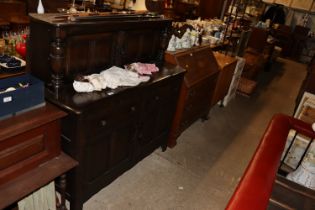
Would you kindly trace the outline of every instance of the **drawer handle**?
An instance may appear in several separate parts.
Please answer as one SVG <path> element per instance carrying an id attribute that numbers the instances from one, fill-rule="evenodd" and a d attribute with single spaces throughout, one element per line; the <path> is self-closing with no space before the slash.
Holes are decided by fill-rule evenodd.
<path id="1" fill-rule="evenodd" d="M 188 66 L 186 63 L 185 68 L 189 68 L 189 64 Z"/>
<path id="2" fill-rule="evenodd" d="M 105 120 L 101 120 L 101 126 L 103 126 L 103 127 L 107 125 L 107 121 Z"/>
<path id="3" fill-rule="evenodd" d="M 155 100 L 157 101 L 161 99 L 160 98 L 159 96 L 155 96 Z"/>
<path id="4" fill-rule="evenodd" d="M 190 56 L 193 56 L 193 53 L 190 53 Z"/>
<path id="5" fill-rule="evenodd" d="M 132 112 L 136 111 L 136 109 L 133 105 L 130 109 Z"/>

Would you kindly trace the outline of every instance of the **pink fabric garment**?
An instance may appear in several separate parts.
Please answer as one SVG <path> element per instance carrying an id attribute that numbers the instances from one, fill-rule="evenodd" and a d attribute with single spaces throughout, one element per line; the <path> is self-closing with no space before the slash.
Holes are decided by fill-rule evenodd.
<path id="1" fill-rule="evenodd" d="M 143 75 L 150 75 L 154 72 L 158 72 L 159 71 L 158 67 L 154 64 L 150 64 L 137 62 L 138 63 L 133 63 L 127 66 L 128 71 L 129 70 L 136 71 L 138 74 Z"/>

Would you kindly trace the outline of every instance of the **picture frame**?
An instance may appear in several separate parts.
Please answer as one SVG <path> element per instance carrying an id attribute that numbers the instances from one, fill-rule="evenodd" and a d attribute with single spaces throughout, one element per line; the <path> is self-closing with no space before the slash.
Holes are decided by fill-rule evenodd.
<path id="1" fill-rule="evenodd" d="M 283 154 L 281 159 L 283 159 L 286 152 L 289 148 L 289 146 L 293 140 L 295 140 L 294 141 L 287 155 L 284 160 L 285 164 L 293 169 L 297 168 L 300 161 L 304 152 L 307 148 L 308 145 L 311 140 L 310 138 L 305 136 L 301 134 L 296 134 L 296 130 L 291 130 L 288 135 L 287 140 Z M 302 98 L 299 103 L 298 107 L 295 112 L 294 115 L 295 118 L 300 119 L 308 123 L 314 123 L 315 121 L 315 95 L 308 92 L 305 92 L 302 97 Z M 309 151 L 313 150 L 312 145 L 309 150 Z"/>

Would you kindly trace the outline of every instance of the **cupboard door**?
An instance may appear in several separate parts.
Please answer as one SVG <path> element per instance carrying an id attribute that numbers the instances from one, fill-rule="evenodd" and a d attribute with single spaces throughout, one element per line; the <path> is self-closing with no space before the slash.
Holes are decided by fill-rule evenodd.
<path id="1" fill-rule="evenodd" d="M 114 46 L 107 43 L 114 43 L 116 34 L 107 32 L 109 33 L 89 34 L 83 34 L 71 36 L 67 37 L 66 53 L 65 58 L 65 76 L 73 79 L 75 75 L 80 74 L 88 75 L 97 72 L 106 68 L 112 65 L 112 57 Z"/>
<path id="2" fill-rule="evenodd" d="M 108 123 L 109 129 L 104 128 L 103 132 L 93 137 L 93 142 L 88 144 L 84 149 L 85 182 L 86 195 L 88 196 L 93 194 L 97 190 L 101 189 L 125 171 L 126 169 L 131 167 L 133 162 L 134 141 L 136 132 L 135 122 L 132 118 L 122 122 L 111 127 L 111 123 L 109 120 Z"/>
<path id="3" fill-rule="evenodd" d="M 143 97 L 144 104 L 143 105 L 143 110 L 142 117 L 140 123 L 140 128 L 139 132 L 137 136 L 137 154 L 138 158 L 144 157 L 155 149 L 159 146 L 166 146 L 168 134 L 170 130 L 171 125 L 174 114 L 179 92 L 182 77 L 176 77 L 159 83 L 154 85 L 148 90 L 145 91 Z"/>
<path id="4" fill-rule="evenodd" d="M 118 58 L 120 64 L 126 64 L 134 62 L 155 61 L 157 58 L 158 53 L 160 49 L 160 30 L 158 27 L 157 29 L 139 30 L 131 30 L 126 33 L 122 36 L 124 40 L 123 44 L 119 50 L 122 55 Z"/>
<path id="5" fill-rule="evenodd" d="M 84 180 L 87 195 L 91 195 L 97 190 L 99 190 L 109 183 L 121 174 L 128 168 L 132 166 L 134 158 L 135 140 L 137 129 L 137 124 L 139 113 L 139 101 L 133 91 L 126 91 L 125 93 L 118 95 L 118 97 L 113 96 L 103 101 L 101 101 L 89 109 L 94 111 L 85 113 L 84 122 L 85 122 L 86 130 L 85 136 L 86 140 L 83 152 L 84 159 L 83 164 L 85 176 Z"/>

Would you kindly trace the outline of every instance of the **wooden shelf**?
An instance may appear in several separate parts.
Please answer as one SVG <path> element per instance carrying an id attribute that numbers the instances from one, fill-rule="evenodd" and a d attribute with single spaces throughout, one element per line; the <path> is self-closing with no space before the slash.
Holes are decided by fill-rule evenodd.
<path id="1" fill-rule="evenodd" d="M 50 160 L 45 162 L 37 167 L 0 186 L 0 194 L 6 196 L 0 196 L 0 209 L 2 209 L 21 199 L 29 194 L 34 191 L 47 184 L 56 178 L 63 174 L 77 165 L 78 163 L 67 155 L 62 152 L 60 155 Z"/>

